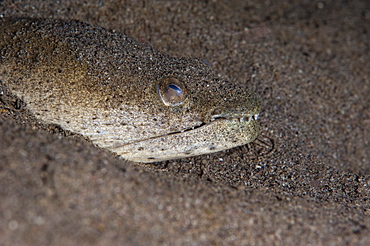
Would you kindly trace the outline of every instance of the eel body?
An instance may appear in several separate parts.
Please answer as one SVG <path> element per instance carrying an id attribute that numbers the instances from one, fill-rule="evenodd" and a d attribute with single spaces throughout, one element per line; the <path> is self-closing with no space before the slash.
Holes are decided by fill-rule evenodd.
<path id="1" fill-rule="evenodd" d="M 261 107 L 259 97 L 242 86 L 230 83 L 213 74 L 209 67 L 199 59 L 191 58 L 175 58 L 158 51 L 149 45 L 138 41 L 125 35 L 81 22 L 44 19 L 16 19 L 2 18 L 0 22 L 0 74 L 1 84 L 26 103 L 28 109 L 39 119 L 47 123 L 57 124 L 67 130 L 84 135 L 98 146 L 108 149 L 131 161 L 146 163 L 198 155 L 219 151 L 246 144 L 254 140 L 258 133 L 257 117 Z"/>

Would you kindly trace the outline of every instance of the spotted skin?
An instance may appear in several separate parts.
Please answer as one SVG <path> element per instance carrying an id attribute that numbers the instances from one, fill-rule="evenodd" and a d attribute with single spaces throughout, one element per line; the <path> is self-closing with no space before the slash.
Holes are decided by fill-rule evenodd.
<path id="1" fill-rule="evenodd" d="M 48 123 L 58 124 L 63 128 L 87 137 L 97 146 L 108 149 L 131 161 L 147 163 L 211 153 L 243 145 L 254 140 L 258 133 L 257 117 L 261 108 L 261 102 L 256 94 L 247 90 L 243 86 L 226 81 L 213 74 L 209 66 L 200 59 L 190 58 L 175 58 L 161 52 L 148 45 L 120 33 L 77 21 L 68 21 L 45 19 L 12 19 L 2 18 L 0 22 L 0 75 L 1 83 L 26 103 L 27 107 L 38 119 Z"/>

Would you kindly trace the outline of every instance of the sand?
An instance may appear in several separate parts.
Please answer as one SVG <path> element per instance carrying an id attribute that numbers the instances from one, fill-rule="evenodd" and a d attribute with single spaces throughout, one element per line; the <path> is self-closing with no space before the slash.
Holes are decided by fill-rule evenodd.
<path id="1" fill-rule="evenodd" d="M 369 53 L 370 1 L 264 1 L 96 1 L 14 1 L 4 0 L 0 4 L 0 15 L 66 19 L 76 19 L 125 33 L 174 56 L 199 57 L 207 61 L 216 72 L 232 82 L 245 84 L 249 89 L 258 92 L 263 100 L 263 111 L 260 116 L 261 133 L 256 141 L 248 145 L 213 154 L 145 165 L 130 163 L 107 151 L 98 148 L 79 136 L 64 131 L 57 126 L 44 125 L 33 118 L 17 99 L 6 94 L 0 96 L 0 245 L 261 245 L 370 245 L 370 101 L 370 76 Z"/>

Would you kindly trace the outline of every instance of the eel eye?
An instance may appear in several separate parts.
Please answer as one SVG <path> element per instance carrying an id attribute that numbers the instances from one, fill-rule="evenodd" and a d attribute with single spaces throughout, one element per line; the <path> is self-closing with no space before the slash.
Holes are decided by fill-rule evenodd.
<path id="1" fill-rule="evenodd" d="M 171 78 L 165 78 L 160 81 L 157 88 L 158 94 L 161 99 L 166 106 L 178 106 L 184 103 L 185 99 L 186 99 L 187 93 L 186 89 L 183 83 L 178 80 L 178 79 L 170 77 Z"/>

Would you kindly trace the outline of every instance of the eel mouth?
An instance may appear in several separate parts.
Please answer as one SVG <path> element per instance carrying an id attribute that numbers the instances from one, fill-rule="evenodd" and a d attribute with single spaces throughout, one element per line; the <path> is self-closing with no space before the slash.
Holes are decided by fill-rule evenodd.
<path id="1" fill-rule="evenodd" d="M 253 120 L 257 120 L 259 115 L 260 114 L 257 114 L 248 116 L 240 117 L 226 117 L 218 116 L 214 117 L 209 121 L 211 122 L 217 120 L 225 120 L 238 121 L 242 123 L 243 122 L 251 122 Z"/>
<path id="2" fill-rule="evenodd" d="M 217 121 L 238 121 L 241 123 L 247 122 L 248 123 L 250 122 L 258 119 L 259 114 L 255 114 L 255 115 L 246 116 L 242 117 L 226 117 L 218 116 L 211 118 L 212 119 L 208 122 L 202 122 L 200 125 L 192 127 L 191 128 L 179 131 L 173 132 L 159 136 L 160 137 L 176 134 L 183 133 L 185 132 L 194 130 L 205 126 Z"/>
<path id="3" fill-rule="evenodd" d="M 148 163 L 193 156 L 211 153 L 243 145 L 254 140 L 258 133 L 258 114 L 239 117 L 225 117 L 215 116 L 207 122 L 202 122 L 195 126 L 184 129 L 130 142 L 111 148 L 112 151 L 117 153 L 127 159 L 136 162 Z"/>
<path id="4" fill-rule="evenodd" d="M 114 147 L 116 148 L 120 148 L 129 145 L 135 144 L 146 141 L 155 139 L 165 137 L 172 135 L 180 134 L 191 131 L 198 130 L 203 127 L 205 127 L 218 122 L 227 121 L 232 122 L 230 121 L 239 122 L 242 124 L 248 124 L 253 121 L 257 121 L 259 114 L 254 114 L 256 115 L 252 115 L 241 117 L 226 117 L 216 116 L 212 118 L 211 118 L 209 122 L 203 122 L 196 126 L 182 130 L 178 131 L 171 132 L 166 134 L 155 136 L 148 138 L 138 140 L 121 145 L 117 146 Z"/>

